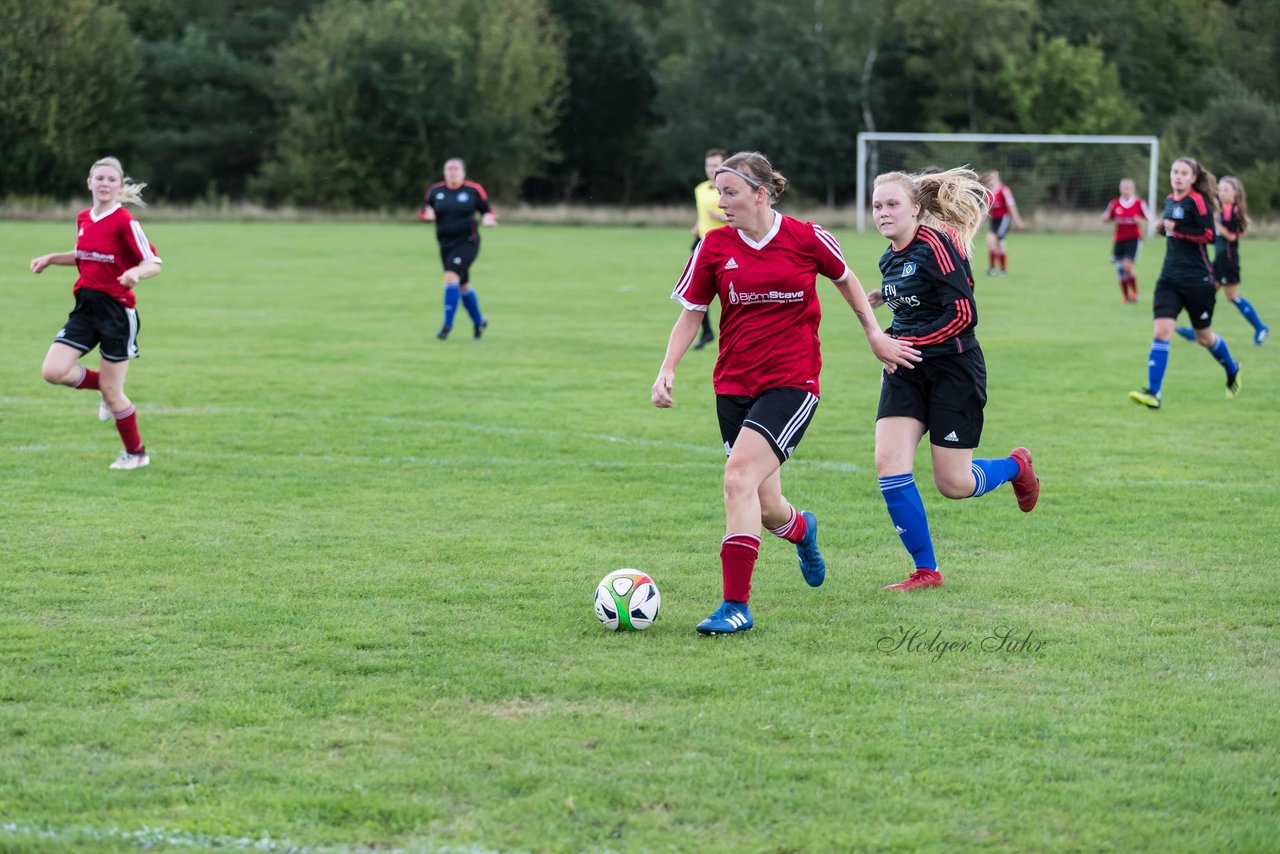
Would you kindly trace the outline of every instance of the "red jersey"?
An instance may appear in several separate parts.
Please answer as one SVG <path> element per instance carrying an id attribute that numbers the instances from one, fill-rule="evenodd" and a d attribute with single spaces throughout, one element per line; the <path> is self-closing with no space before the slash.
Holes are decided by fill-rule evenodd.
<path id="1" fill-rule="evenodd" d="M 755 397 L 772 388 L 795 387 L 819 395 L 821 311 L 816 288 L 817 274 L 837 282 L 850 274 L 836 239 L 820 226 L 775 213 L 774 225 L 759 243 L 753 242 L 734 227 L 710 230 L 690 258 L 671 298 L 689 309 L 704 310 L 717 295 L 721 303 L 720 350 L 713 377 L 715 394 Z"/>
<path id="2" fill-rule="evenodd" d="M 79 275 L 72 292 L 85 288 L 104 292 L 127 308 L 135 308 L 136 301 L 133 289 L 119 284 L 118 277 L 126 271 L 144 261 L 162 262 L 145 236 L 140 225 L 122 205 L 117 204 L 103 215 L 95 217 L 91 208 L 80 212 L 77 217 L 77 238 L 74 252 Z"/>
<path id="3" fill-rule="evenodd" d="M 1127 240 L 1143 240 L 1142 228 L 1139 224 L 1140 220 L 1150 221 L 1151 217 L 1149 209 L 1144 200 L 1136 196 L 1127 203 L 1120 198 L 1113 199 L 1108 206 L 1104 215 L 1104 219 L 1116 222 L 1114 238 L 1117 242 Z"/>
<path id="4" fill-rule="evenodd" d="M 1012 193 L 1006 185 L 1001 184 L 997 187 L 988 191 L 990 200 L 989 215 L 992 219 L 1001 219 L 1009 215 L 1011 207 L 1015 205 Z"/>

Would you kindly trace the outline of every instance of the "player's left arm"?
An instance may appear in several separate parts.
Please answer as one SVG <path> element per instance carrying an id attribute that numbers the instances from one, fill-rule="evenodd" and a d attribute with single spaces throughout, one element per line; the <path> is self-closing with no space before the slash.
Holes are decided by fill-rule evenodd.
<path id="1" fill-rule="evenodd" d="M 487 193 L 481 185 L 477 183 L 471 183 L 476 193 L 476 210 L 481 213 L 481 225 L 488 227 L 493 227 L 497 225 L 497 216 L 488 199 Z"/>
<path id="2" fill-rule="evenodd" d="M 147 239 L 139 222 L 130 218 L 123 228 L 123 240 L 138 261 L 135 265 L 127 269 L 117 279 L 121 285 L 131 288 L 137 285 L 139 281 L 156 276 L 161 272 L 162 259 L 157 255 L 154 248 Z"/>
<path id="3" fill-rule="evenodd" d="M 1011 191 L 1006 187 L 1004 191 L 1006 196 L 1007 205 L 1015 227 L 1019 230 L 1024 230 L 1025 226 L 1020 214 L 1015 200 Z"/>

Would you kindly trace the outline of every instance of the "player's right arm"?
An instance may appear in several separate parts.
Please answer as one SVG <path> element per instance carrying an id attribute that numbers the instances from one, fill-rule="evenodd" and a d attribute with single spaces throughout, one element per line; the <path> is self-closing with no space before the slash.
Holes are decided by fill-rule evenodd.
<path id="1" fill-rule="evenodd" d="M 52 253 L 32 259 L 30 266 L 31 271 L 38 274 L 49 266 L 54 265 L 73 266 L 76 264 L 75 251 L 67 251 L 69 252 Z"/>
<path id="2" fill-rule="evenodd" d="M 674 373 L 681 359 L 700 332 L 702 319 L 705 315 L 705 311 L 685 307 L 681 312 L 671 332 L 664 359 L 651 391 L 651 400 L 657 408 L 671 408 L 674 404 L 673 395 Z"/>

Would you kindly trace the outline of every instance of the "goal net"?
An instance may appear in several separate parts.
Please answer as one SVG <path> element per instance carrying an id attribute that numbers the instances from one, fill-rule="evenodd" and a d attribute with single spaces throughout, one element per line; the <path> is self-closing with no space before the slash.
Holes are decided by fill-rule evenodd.
<path id="1" fill-rule="evenodd" d="M 944 169 L 967 165 L 980 174 L 998 169 L 1002 182 L 1010 188 L 1027 228 L 1048 231 L 1096 228 L 1106 204 L 1117 195 L 1120 179 L 1134 178 L 1138 196 L 1146 199 L 1154 212 L 1157 193 L 1159 146 L 1154 136 L 891 133 L 859 133 L 857 140 L 857 229 L 864 232 L 875 175 L 891 171 L 919 172 L 931 166 Z"/>

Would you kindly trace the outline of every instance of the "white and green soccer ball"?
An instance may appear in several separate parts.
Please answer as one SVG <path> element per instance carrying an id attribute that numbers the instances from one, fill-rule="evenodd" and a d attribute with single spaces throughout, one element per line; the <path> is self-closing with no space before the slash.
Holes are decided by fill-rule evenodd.
<path id="1" fill-rule="evenodd" d="M 595 591 L 594 607 L 596 615 L 602 624 L 611 631 L 637 631 L 649 628 L 659 614 L 661 598 L 657 586 L 649 575 L 637 569 L 623 568 L 609 573 L 600 582 Z"/>

